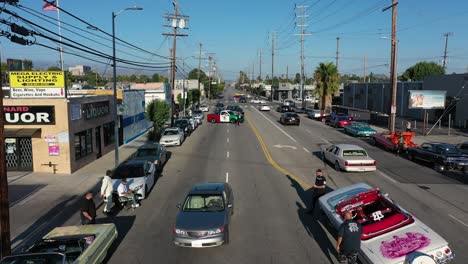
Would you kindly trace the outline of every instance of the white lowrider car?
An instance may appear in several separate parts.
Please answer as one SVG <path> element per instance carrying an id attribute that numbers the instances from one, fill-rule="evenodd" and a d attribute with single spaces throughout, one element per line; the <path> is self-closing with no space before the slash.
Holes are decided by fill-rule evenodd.
<path id="1" fill-rule="evenodd" d="M 403 209 L 379 190 L 364 183 L 357 183 L 328 193 L 319 198 L 319 204 L 321 209 L 326 215 L 332 226 L 337 230 L 343 222 L 343 216 L 346 211 L 351 211 L 355 220 L 362 224 L 361 245 L 359 257 L 362 263 L 387 264 L 438 264 L 449 263 L 454 258 L 454 254 L 449 247 L 447 241 L 426 225 Z"/>
<path id="2" fill-rule="evenodd" d="M 264 104 L 267 102 L 265 100 L 259 99 L 253 99 L 249 102 L 255 104 Z"/>
<path id="3" fill-rule="evenodd" d="M 170 128 L 166 128 L 162 133 L 162 135 L 160 139 L 159 144 L 165 146 L 180 146 L 185 139 L 185 137 L 184 133 L 180 128 L 176 127 L 172 127 Z"/>
<path id="4" fill-rule="evenodd" d="M 326 160 L 333 164 L 336 170 L 341 171 L 341 170 L 351 172 L 359 172 L 376 171 L 376 161 L 368 156 L 367 152 L 361 147 L 355 145 L 347 144 L 338 144 L 326 147 L 322 146 L 322 157 Z"/>
<path id="5" fill-rule="evenodd" d="M 270 111 L 271 110 L 270 106 L 266 104 L 262 104 L 259 108 L 260 111 Z"/>
<path id="6" fill-rule="evenodd" d="M 113 172 L 111 176 L 114 191 L 117 192 L 117 191 L 122 179 L 127 179 L 127 185 L 130 190 L 134 190 L 141 186 L 136 193 L 137 199 L 142 200 L 146 199 L 148 192 L 154 185 L 156 181 L 155 176 L 156 168 L 155 164 L 145 160 L 130 160 L 120 164 Z"/>

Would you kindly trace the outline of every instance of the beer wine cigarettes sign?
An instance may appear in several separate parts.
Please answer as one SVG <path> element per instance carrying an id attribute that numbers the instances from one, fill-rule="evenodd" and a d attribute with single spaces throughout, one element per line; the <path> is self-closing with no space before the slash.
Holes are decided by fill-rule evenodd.
<path id="1" fill-rule="evenodd" d="M 3 108 L 5 117 L 5 121 L 7 125 L 55 125 L 55 115 L 54 106 L 4 106 Z"/>

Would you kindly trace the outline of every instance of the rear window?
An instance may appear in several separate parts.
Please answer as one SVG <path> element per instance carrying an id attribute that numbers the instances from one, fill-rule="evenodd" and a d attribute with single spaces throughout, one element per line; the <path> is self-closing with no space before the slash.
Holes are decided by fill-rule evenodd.
<path id="1" fill-rule="evenodd" d="M 157 148 L 142 148 L 144 149 L 139 149 L 136 154 L 136 157 L 156 156 L 159 155 L 159 149 Z"/>
<path id="2" fill-rule="evenodd" d="M 367 154 L 365 150 L 343 150 L 343 156 L 367 156 Z"/>

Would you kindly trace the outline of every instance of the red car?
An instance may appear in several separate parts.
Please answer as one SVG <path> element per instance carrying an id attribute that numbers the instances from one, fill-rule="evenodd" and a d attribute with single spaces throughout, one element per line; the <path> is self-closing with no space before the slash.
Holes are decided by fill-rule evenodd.
<path id="1" fill-rule="evenodd" d="M 353 118 L 351 117 L 338 115 L 333 118 L 329 119 L 327 123 L 329 125 L 338 128 L 342 128 L 346 126 L 350 125 L 353 120 Z"/>

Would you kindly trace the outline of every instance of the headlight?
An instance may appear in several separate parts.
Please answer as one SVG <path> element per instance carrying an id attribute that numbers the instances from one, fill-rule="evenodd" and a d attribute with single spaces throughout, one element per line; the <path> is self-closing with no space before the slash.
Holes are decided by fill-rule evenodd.
<path id="1" fill-rule="evenodd" d="M 445 159 L 447 160 L 445 161 L 450 162 L 455 160 L 455 158 L 453 157 L 449 157 Z"/>
<path id="2" fill-rule="evenodd" d="M 175 234 L 180 235 L 187 235 L 187 232 L 183 230 L 175 228 L 174 227 L 173 231 Z"/>
<path id="3" fill-rule="evenodd" d="M 222 227 L 223 228 L 219 228 L 214 230 L 210 230 L 208 231 L 208 235 L 214 235 L 219 234 L 224 232 L 224 228 Z"/>
<path id="4" fill-rule="evenodd" d="M 158 165 L 156 164 L 158 164 L 158 160 L 154 160 L 154 164 Z"/>
<path id="5" fill-rule="evenodd" d="M 184 127 L 186 128 L 183 130 L 188 131 L 188 127 Z"/>

